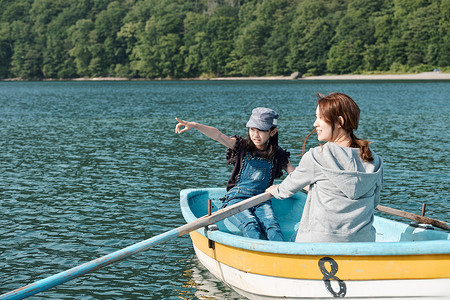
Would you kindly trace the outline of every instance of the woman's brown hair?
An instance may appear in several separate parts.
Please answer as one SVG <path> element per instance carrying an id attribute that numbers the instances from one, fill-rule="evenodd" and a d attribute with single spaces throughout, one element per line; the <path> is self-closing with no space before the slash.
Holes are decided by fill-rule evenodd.
<path id="1" fill-rule="evenodd" d="M 362 159 L 369 162 L 374 160 L 373 159 L 372 153 L 369 147 L 370 141 L 357 138 L 353 131 L 357 130 L 359 121 L 360 109 L 354 100 L 346 94 L 340 93 L 334 93 L 324 96 L 318 93 L 318 99 L 317 103 L 321 116 L 326 122 L 332 126 L 332 135 L 335 128 L 335 124 L 339 123 L 343 129 L 349 133 L 351 138 L 351 142 L 350 147 L 360 149 L 360 155 Z M 339 117 L 343 118 L 343 124 L 340 123 Z"/>

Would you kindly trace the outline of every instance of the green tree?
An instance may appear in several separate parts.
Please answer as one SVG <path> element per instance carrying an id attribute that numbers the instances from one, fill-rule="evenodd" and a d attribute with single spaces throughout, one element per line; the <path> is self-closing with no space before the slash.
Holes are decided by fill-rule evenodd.
<path id="1" fill-rule="evenodd" d="M 92 75 L 89 68 L 93 55 L 91 51 L 91 46 L 95 41 L 94 37 L 92 37 L 91 33 L 94 28 L 94 23 L 90 20 L 82 19 L 77 21 L 75 25 L 71 26 L 68 30 L 68 37 L 72 48 L 69 51 L 69 53 L 73 58 L 76 65 L 77 73 L 80 76 L 85 76 L 87 77 Z"/>
<path id="2" fill-rule="evenodd" d="M 215 11 L 213 16 L 208 21 L 205 28 L 209 42 L 208 50 L 204 51 L 206 55 L 206 59 L 203 60 L 204 71 L 212 73 L 220 76 L 227 73 L 226 65 L 230 60 L 230 55 L 234 47 L 234 34 L 236 30 L 238 21 L 238 11 L 236 8 L 228 6 L 223 6 Z"/>
<path id="3" fill-rule="evenodd" d="M 154 14 L 145 22 L 145 26 L 138 29 L 136 46 L 133 50 L 131 61 L 131 67 L 133 71 L 140 76 L 148 78 L 163 77 L 177 77 L 183 74 L 183 58 L 180 52 L 181 47 L 182 35 L 184 29 L 183 24 L 184 14 L 183 5 L 183 1 L 177 0 L 172 0 L 156 1 L 145 2 L 153 8 L 147 11 Z"/>
<path id="4" fill-rule="evenodd" d="M 265 64 L 266 60 L 263 54 L 262 49 L 268 36 L 269 28 L 262 20 L 256 20 L 246 26 L 236 41 L 235 50 L 235 54 L 239 59 L 238 63 L 240 66 L 238 70 L 235 70 L 236 74 L 241 74 L 245 76 L 259 76 L 265 74 Z"/>
<path id="5" fill-rule="evenodd" d="M 363 63 L 364 53 L 368 54 L 373 56 L 366 59 L 366 66 L 373 68 L 372 62 L 377 60 L 373 58 L 374 51 L 371 47 L 374 43 L 375 26 L 373 18 L 373 14 L 381 10 L 382 4 L 382 0 L 355 0 L 350 2 L 347 10 L 344 16 L 340 20 L 336 29 L 336 33 L 333 39 L 333 45 L 330 49 L 328 57 L 327 66 L 329 71 L 342 74 L 363 70 Z M 370 50 L 365 49 L 370 48 Z"/>
<path id="6" fill-rule="evenodd" d="M 13 53 L 12 43 L 10 35 L 10 28 L 8 23 L 0 23 L 0 63 L 1 61 L 0 68 L 0 78 L 7 78 L 9 75 L 9 73 L 11 65 L 11 61 L 12 51 Z"/>
<path id="7" fill-rule="evenodd" d="M 118 38 L 118 34 L 121 30 L 123 17 L 126 15 L 126 1 L 123 6 L 120 1 L 114 1 L 109 3 L 106 9 L 97 14 L 94 25 L 96 36 L 96 44 L 101 47 L 95 47 L 97 54 L 94 56 L 97 58 L 95 65 L 92 69 L 95 73 L 103 75 L 114 75 L 116 64 L 124 64 L 128 63 L 127 56 L 127 46 L 122 39 Z"/>
<path id="8" fill-rule="evenodd" d="M 439 33 L 439 19 L 435 17 L 439 15 L 439 8 L 436 2 L 435 2 L 430 5 L 418 8 L 416 11 L 408 16 L 407 27 L 403 35 L 403 40 L 407 42 L 406 48 L 408 65 L 413 66 L 422 64 L 437 65 L 438 57 Z"/>
<path id="9" fill-rule="evenodd" d="M 437 61 L 437 65 L 443 67 L 450 66 L 450 0 L 442 0 L 440 8 L 440 14 L 442 17 L 439 22 L 439 32 L 440 36 L 438 45 L 438 52 L 439 50 Z"/>
<path id="10" fill-rule="evenodd" d="M 206 15 L 192 12 L 188 12 L 184 21 L 184 38 L 183 45 L 180 52 L 183 53 L 184 59 L 184 66 L 183 71 L 189 77 L 197 77 L 203 72 L 209 72 L 202 63 L 204 56 L 207 52 L 204 48 L 208 48 L 210 44 L 205 29 L 208 19 Z"/>
<path id="11" fill-rule="evenodd" d="M 42 52 L 43 60 L 42 70 L 44 78 L 67 78 L 76 77 L 76 67 L 73 58 L 69 55 L 70 46 L 68 42 L 68 35 L 67 33 L 69 28 L 78 19 L 73 14 L 71 7 L 66 7 L 55 17 L 50 22 L 46 27 L 44 47 Z"/>
<path id="12" fill-rule="evenodd" d="M 336 22 L 330 18 L 331 13 L 331 9 L 326 1 L 306 0 L 297 6 L 294 19 L 291 23 L 289 42 L 289 53 L 287 57 L 288 65 L 290 70 L 299 72 L 302 74 L 310 74 L 317 75 L 322 74 L 326 71 L 328 54 L 331 45 L 331 41 L 335 33 Z"/>
<path id="13" fill-rule="evenodd" d="M 42 62 L 42 58 L 39 51 L 36 48 L 36 44 L 33 39 L 34 34 L 30 25 L 21 21 L 14 21 L 11 25 L 11 38 L 14 42 L 13 53 L 11 63 L 11 72 L 13 76 L 25 79 L 29 79 L 42 78 L 42 72 L 40 67 Z"/>
<path id="14" fill-rule="evenodd" d="M 275 17 L 285 6 L 286 1 L 282 0 L 272 1 L 266 0 L 259 1 L 250 1 L 245 3 L 241 8 L 239 12 L 239 18 L 241 25 L 237 30 L 237 35 L 235 39 L 235 46 L 233 51 L 230 55 L 234 58 L 227 64 L 228 68 L 232 67 L 235 69 L 229 73 L 232 75 L 257 76 L 265 75 L 267 68 L 267 55 L 264 51 L 264 46 L 269 38 L 274 26 Z"/>
<path id="15" fill-rule="evenodd" d="M 327 68 L 331 73 L 344 74 L 352 73 L 356 71 L 361 70 L 361 66 L 364 48 L 363 42 L 358 40 L 354 41 L 345 41 L 345 40 L 334 46 L 330 49 L 329 55 L 329 59 L 327 61 Z"/>
<path id="16" fill-rule="evenodd" d="M 289 1 L 280 1 L 277 8 L 274 13 L 272 27 L 270 34 L 265 43 L 262 50 L 266 59 L 266 65 L 265 72 L 266 74 L 281 75 L 287 75 L 293 72 L 288 66 L 287 58 L 289 54 L 289 35 L 291 27 L 293 14 L 289 13 L 291 9 Z"/>

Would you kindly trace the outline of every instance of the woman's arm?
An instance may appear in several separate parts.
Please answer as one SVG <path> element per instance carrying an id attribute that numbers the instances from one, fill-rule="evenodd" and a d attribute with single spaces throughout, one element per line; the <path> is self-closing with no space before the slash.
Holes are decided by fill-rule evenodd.
<path id="1" fill-rule="evenodd" d="M 302 189 L 308 190 L 307 189 L 311 183 L 314 183 L 314 164 L 311 159 L 311 155 L 308 151 L 302 158 L 300 162 L 298 167 L 293 170 L 280 184 L 269 187 L 266 191 L 270 193 L 279 199 L 284 199 L 289 197 L 293 195 Z"/>
<path id="2" fill-rule="evenodd" d="M 179 123 L 176 125 L 175 132 L 179 134 L 195 128 L 203 134 L 212 139 L 222 144 L 228 148 L 233 149 L 236 143 L 236 139 L 228 136 L 224 134 L 216 128 L 198 123 L 194 122 L 190 122 L 186 121 L 176 118 Z"/>

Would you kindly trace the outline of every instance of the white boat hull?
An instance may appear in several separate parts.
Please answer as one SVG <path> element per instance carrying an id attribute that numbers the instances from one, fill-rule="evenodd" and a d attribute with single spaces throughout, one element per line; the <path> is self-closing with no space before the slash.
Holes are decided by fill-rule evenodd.
<path id="1" fill-rule="evenodd" d="M 327 288 L 323 280 L 292 279 L 255 274 L 239 270 L 224 264 L 212 258 L 201 251 L 194 244 L 194 249 L 197 257 L 203 266 L 211 272 L 215 277 L 224 282 L 232 288 L 238 293 L 250 299 L 312 299 L 310 298 L 328 299 L 337 298 Z M 410 280 L 373 280 L 345 281 L 345 298 L 356 299 L 450 299 L 450 279 L 428 279 Z M 340 289 L 339 284 L 335 281 L 331 281 L 331 285 L 333 290 L 338 293 Z M 279 291 L 283 291 L 281 295 Z"/>

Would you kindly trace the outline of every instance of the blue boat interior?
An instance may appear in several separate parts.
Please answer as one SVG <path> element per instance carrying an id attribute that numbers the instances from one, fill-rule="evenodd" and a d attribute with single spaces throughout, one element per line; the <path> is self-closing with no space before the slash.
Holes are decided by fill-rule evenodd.
<path id="1" fill-rule="evenodd" d="M 375 216 L 374 222 L 374 226 L 377 232 L 376 242 L 407 242 L 418 241 L 441 240 L 450 240 L 450 234 L 441 230 L 426 229 L 415 226 L 411 226 L 409 220 L 405 220 L 405 222 L 400 222 L 383 217 Z M 294 237 L 298 228 L 303 209 L 306 199 L 306 193 L 300 192 L 290 198 L 282 200 L 272 198 L 272 203 L 275 214 L 277 217 L 285 238 L 288 242 Z M 212 188 L 208 189 L 188 190 L 182 191 L 182 198 L 184 191 L 187 198 L 185 205 L 188 207 L 181 207 L 186 218 L 185 211 L 190 211 L 195 219 L 208 214 L 208 199 L 211 199 L 212 205 L 212 212 L 216 211 L 221 208 L 222 204 L 220 199 L 225 193 L 225 189 L 221 188 Z M 241 231 L 226 219 L 216 223 L 220 232 L 229 233 L 238 236 L 242 236 Z M 188 222 L 193 221 L 187 219 Z"/>

